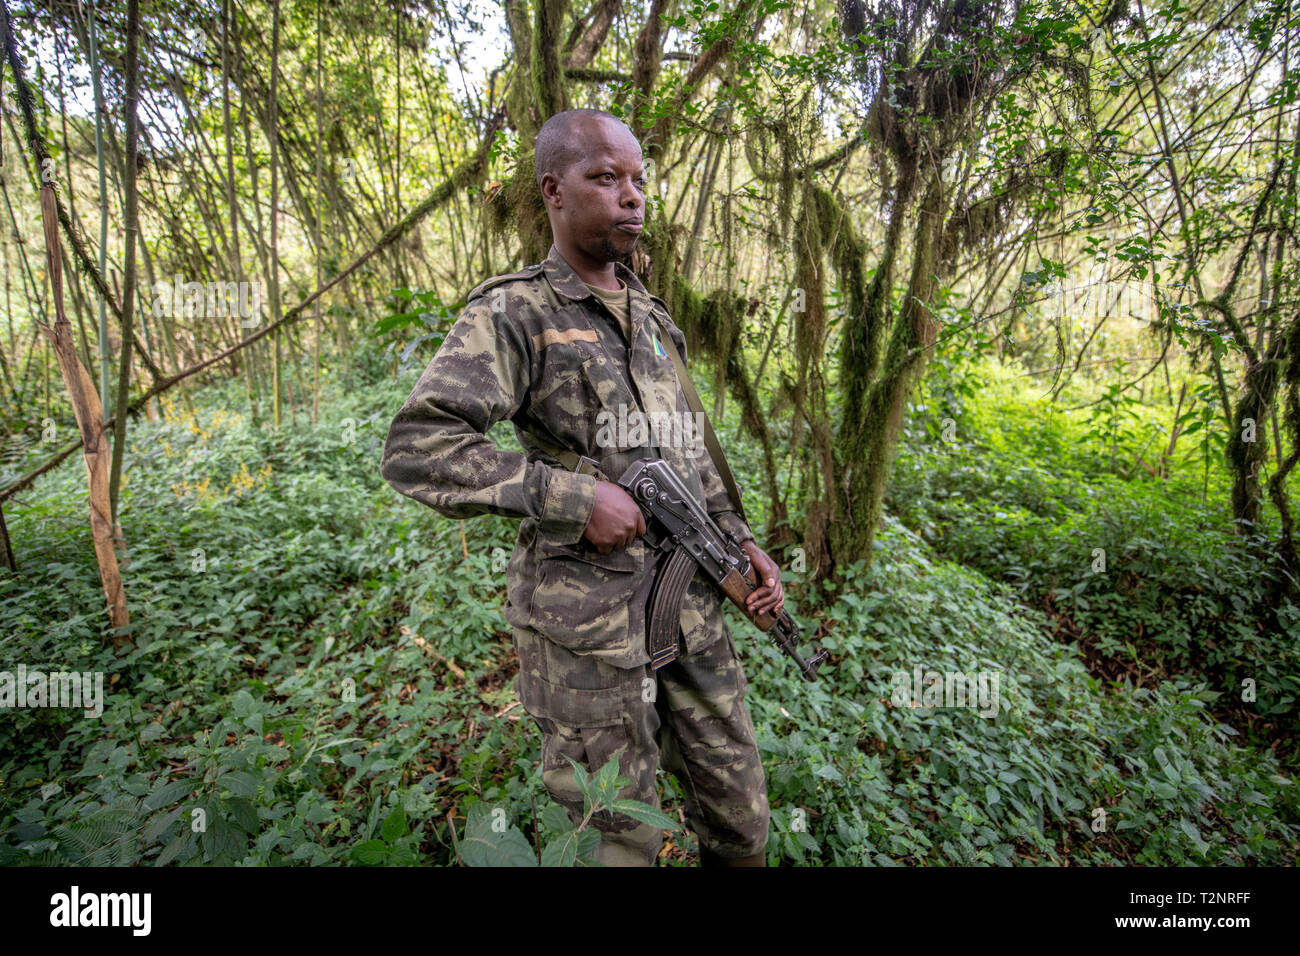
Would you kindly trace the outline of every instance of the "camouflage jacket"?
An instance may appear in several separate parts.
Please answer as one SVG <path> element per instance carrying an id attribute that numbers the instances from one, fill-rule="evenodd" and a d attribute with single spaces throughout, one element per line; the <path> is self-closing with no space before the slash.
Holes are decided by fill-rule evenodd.
<path id="1" fill-rule="evenodd" d="M 646 599 L 661 562 L 640 536 L 629 547 L 601 555 L 583 536 L 595 499 L 596 478 L 563 469 L 553 454 L 566 448 L 596 460 L 612 482 L 637 458 L 660 457 L 667 461 L 721 527 L 742 542 L 755 537 L 730 502 L 725 486 L 701 439 L 683 441 L 662 430 L 632 446 L 635 430 L 607 428 L 623 413 L 691 415 L 662 339 L 665 328 L 684 360 L 687 346 L 662 300 L 649 294 L 632 270 L 617 262 L 614 271 L 630 289 L 633 338 L 629 348 L 619 323 L 553 246 L 544 262 L 515 273 L 492 277 L 471 290 L 465 307 L 391 424 L 380 468 L 393 488 L 449 517 L 462 518 L 488 513 L 522 518 L 508 569 L 505 615 L 511 625 L 530 628 L 574 652 L 591 655 L 621 668 L 645 664 Z M 692 581 L 683 604 L 682 627 L 687 652 L 710 643 L 722 633 L 704 623 L 719 606 L 719 595 L 700 573 Z M 502 419 L 512 423 L 524 454 L 501 450 L 485 433 Z"/>

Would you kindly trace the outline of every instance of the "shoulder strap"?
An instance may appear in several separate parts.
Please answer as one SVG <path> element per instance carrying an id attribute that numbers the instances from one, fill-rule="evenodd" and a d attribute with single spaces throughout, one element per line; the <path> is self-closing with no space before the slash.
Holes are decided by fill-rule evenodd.
<path id="1" fill-rule="evenodd" d="M 515 272 L 490 277 L 471 290 L 467 295 L 466 301 L 471 301 L 475 298 L 484 294 L 492 288 L 504 282 L 512 280 L 533 278 L 541 274 L 541 264 L 535 264 Z"/>
<path id="2" fill-rule="evenodd" d="M 743 520 L 748 523 L 738 487 L 711 423 L 675 344 L 657 313 L 651 309 L 667 339 L 666 349 L 674 365 L 678 379 L 690 409 L 701 416 L 706 447 L 727 490 L 736 511 Z"/>

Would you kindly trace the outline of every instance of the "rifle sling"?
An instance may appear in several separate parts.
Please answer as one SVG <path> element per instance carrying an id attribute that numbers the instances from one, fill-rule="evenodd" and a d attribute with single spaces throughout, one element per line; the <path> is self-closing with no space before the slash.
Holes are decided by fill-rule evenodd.
<path id="1" fill-rule="evenodd" d="M 674 365 L 678 379 L 689 407 L 700 416 L 703 426 L 705 445 L 725 486 L 735 510 L 742 520 L 748 523 L 738 487 L 710 420 L 704 410 L 691 378 L 677 349 L 661 320 L 660 327 L 668 340 L 666 349 Z M 658 322 L 659 317 L 651 310 Z"/>

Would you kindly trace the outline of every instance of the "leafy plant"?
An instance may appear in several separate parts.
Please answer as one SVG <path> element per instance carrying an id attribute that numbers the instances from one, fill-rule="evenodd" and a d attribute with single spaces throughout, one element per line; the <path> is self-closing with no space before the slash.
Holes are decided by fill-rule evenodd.
<path id="1" fill-rule="evenodd" d="M 565 867 L 600 865 L 593 857 L 601 843 L 601 833 L 592 823 L 600 814 L 609 817 L 621 815 L 664 830 L 675 831 L 679 829 L 676 822 L 656 808 L 640 801 L 618 798 L 617 793 L 632 782 L 618 774 L 618 758 L 616 754 L 593 775 L 571 758 L 567 758 L 574 769 L 576 784 L 584 799 L 583 817 L 575 826 L 562 806 L 551 802 L 538 814 L 549 836 L 540 854 L 540 865 Z M 469 807 L 465 835 L 457 842 L 457 855 L 468 866 L 536 866 L 537 860 L 525 837 L 516 827 L 506 824 L 504 809 L 490 807 L 480 800 Z"/>

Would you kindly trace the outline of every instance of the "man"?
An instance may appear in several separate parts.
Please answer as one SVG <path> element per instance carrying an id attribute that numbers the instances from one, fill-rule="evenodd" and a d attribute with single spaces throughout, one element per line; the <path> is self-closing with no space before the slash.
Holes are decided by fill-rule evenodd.
<path id="1" fill-rule="evenodd" d="M 764 775 L 743 697 L 747 682 L 721 612 L 720 595 L 700 572 L 686 589 L 677 660 L 653 671 L 646 650 L 646 604 L 662 561 L 643 539 L 645 520 L 631 497 L 618 484 L 562 467 L 560 456 L 571 452 L 594 459 L 603 475 L 615 480 L 637 458 L 663 458 L 723 530 L 741 541 L 761 580 L 749 604 L 779 614 L 785 600 L 779 570 L 738 515 L 712 460 L 698 442 L 676 440 L 689 429 L 653 431 L 633 440 L 633 429 L 610 427 L 639 413 L 684 422 L 691 414 L 666 347 L 685 357 L 685 339 L 664 306 L 621 261 L 635 250 L 643 224 L 645 175 L 640 146 L 631 131 L 608 112 L 573 109 L 550 118 L 536 137 L 534 165 L 555 240 L 544 263 L 486 281 L 470 292 L 467 305 L 391 425 L 380 471 L 397 490 L 452 518 L 494 513 L 522 518 L 508 573 L 505 612 L 520 661 L 518 695 L 543 734 L 542 779 L 553 797 L 578 821 L 583 803 L 566 756 L 594 771 L 619 752 L 621 774 L 633 781 L 619 796 L 659 806 L 654 774 L 660 757 L 682 784 L 689 823 L 698 836 L 702 865 L 764 866 L 769 817 Z M 663 832 L 620 815 L 594 821 L 603 838 L 595 859 L 611 865 L 654 865 Z M 511 420 L 525 454 L 505 452 L 484 436 L 497 421 Z"/>

